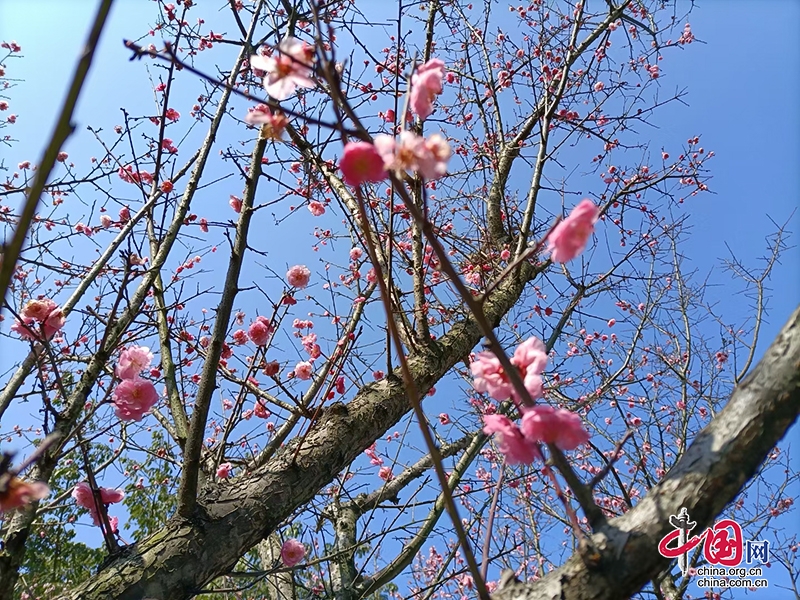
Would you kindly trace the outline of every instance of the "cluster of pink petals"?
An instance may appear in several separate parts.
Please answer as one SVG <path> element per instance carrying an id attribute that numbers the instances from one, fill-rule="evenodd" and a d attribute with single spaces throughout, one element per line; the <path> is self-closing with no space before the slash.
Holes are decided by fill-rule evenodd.
<path id="1" fill-rule="evenodd" d="M 129 420 L 140 421 L 144 416 L 158 401 L 158 394 L 152 382 L 138 377 L 131 379 L 122 380 L 115 389 L 113 395 L 116 416 L 122 420 Z"/>
<path id="2" fill-rule="evenodd" d="M 46 484 L 42 482 L 27 482 L 12 475 L 5 485 L 6 490 L 0 491 L 0 513 L 19 508 L 47 496 L 50 490 Z"/>
<path id="3" fill-rule="evenodd" d="M 551 253 L 551 257 L 554 262 L 565 263 L 575 258 L 584 250 L 589 238 L 594 230 L 594 225 L 599 217 L 599 208 L 590 200 L 584 199 L 574 208 L 568 217 L 558 224 L 548 237 L 548 249 Z"/>
<path id="4" fill-rule="evenodd" d="M 88 510 L 94 524 L 100 526 L 100 513 L 98 508 L 90 485 L 86 482 L 79 482 L 73 490 L 72 496 L 77 505 Z M 99 493 L 101 502 L 106 505 L 120 502 L 124 498 L 124 494 L 121 490 L 99 487 Z M 117 530 L 118 519 L 110 516 L 109 521 L 112 531 Z"/>
<path id="5" fill-rule="evenodd" d="M 376 136 L 374 144 L 379 154 L 383 157 L 385 170 L 406 171 L 419 174 L 424 178 L 430 180 L 437 179 L 445 175 L 447 170 L 447 163 L 452 153 L 449 143 L 441 134 L 434 134 L 426 139 L 408 130 L 404 130 L 400 134 L 399 141 L 391 136 L 383 134 Z"/>
<path id="6" fill-rule="evenodd" d="M 273 112 L 266 104 L 259 104 L 248 111 L 244 118 L 245 122 L 251 125 L 262 125 L 261 134 L 263 138 L 275 140 L 281 140 L 286 127 L 288 124 L 288 118 L 281 112 L 277 111 Z"/>
<path id="7" fill-rule="evenodd" d="M 562 450 L 572 450 L 588 441 L 590 435 L 583 427 L 579 416 L 565 409 L 558 409 L 545 405 L 524 409 L 521 426 L 519 426 L 506 416 L 496 414 L 484 416 L 484 434 L 495 434 L 499 449 L 505 456 L 508 464 L 529 464 L 538 458 L 542 458 L 539 448 L 539 443 L 554 444 Z"/>
<path id="8" fill-rule="evenodd" d="M 312 377 L 313 371 L 313 367 L 311 363 L 307 361 L 300 361 L 295 367 L 293 372 L 295 377 L 302 380 L 308 380 Z"/>
<path id="9" fill-rule="evenodd" d="M 287 271 L 286 276 L 288 283 L 292 286 L 298 288 L 305 288 L 309 283 L 311 274 L 310 270 L 304 265 L 295 265 Z"/>
<path id="10" fill-rule="evenodd" d="M 258 316 L 248 329 L 248 334 L 251 340 L 258 346 L 263 346 L 267 344 L 274 330 L 270 320 L 263 316 Z"/>
<path id="11" fill-rule="evenodd" d="M 226 462 L 219 465 L 216 472 L 217 477 L 221 479 L 226 479 L 230 477 L 231 472 L 233 468 L 230 462 Z"/>
<path id="12" fill-rule="evenodd" d="M 134 346 L 124 349 L 120 354 L 115 371 L 117 377 L 124 380 L 137 378 L 144 370 L 149 368 L 153 357 L 153 355 L 148 347 L 140 346 Z"/>
<path id="13" fill-rule="evenodd" d="M 281 559 L 285 566 L 292 567 L 302 562 L 305 556 L 305 546 L 299 540 L 292 538 L 283 543 L 281 550 Z"/>
<path id="14" fill-rule="evenodd" d="M 51 339 L 65 324 L 65 317 L 60 307 L 53 301 L 49 299 L 42 299 L 38 300 L 32 300 L 27 303 L 20 313 L 20 318 L 14 322 L 10 329 L 26 340 L 41 340 L 43 335 L 46 340 Z"/>
<path id="15" fill-rule="evenodd" d="M 444 62 L 439 59 L 432 59 L 417 68 L 411 79 L 410 105 L 413 111 L 418 115 L 421 120 L 425 120 L 433 111 L 433 102 L 437 95 L 441 94 L 443 88 L 444 68 Z"/>
<path id="16" fill-rule="evenodd" d="M 293 37 L 288 37 L 281 41 L 273 56 L 267 57 L 259 55 L 250 56 L 251 67 L 265 72 L 263 83 L 264 88 L 269 95 L 278 100 L 285 100 L 293 93 L 297 87 L 313 88 L 316 84 L 313 78 L 313 67 L 315 60 L 314 47 Z"/>
<path id="17" fill-rule="evenodd" d="M 589 438 L 588 432 L 583 428 L 581 418 L 576 414 L 564 409 L 557 409 L 547 405 L 540 405 L 527 410 L 523 414 L 521 425 L 521 430 L 526 439 L 555 445 L 562 450 L 572 450 L 587 442 Z"/>
<path id="18" fill-rule="evenodd" d="M 384 160 L 374 145 L 368 142 L 359 141 L 357 142 L 349 142 L 345 147 L 339 166 L 342 172 L 345 183 L 354 186 L 369 182 L 380 182 L 388 177 L 384 164 Z"/>
<path id="19" fill-rule="evenodd" d="M 470 366 L 474 381 L 473 385 L 476 391 L 488 393 L 494 399 L 502 401 L 512 398 L 519 405 L 521 401 L 499 360 L 493 352 L 483 351 L 478 354 Z M 537 337 L 532 337 L 518 346 L 510 362 L 518 368 L 525 387 L 533 400 L 543 396 L 543 381 L 541 376 L 547 364 L 548 358 L 544 344 Z"/>
<path id="20" fill-rule="evenodd" d="M 541 454 L 536 444 L 526 439 L 516 424 L 504 415 L 493 414 L 484 416 L 484 433 L 488 435 L 495 434 L 499 449 L 504 455 L 508 464 L 531 464 L 536 458 L 541 458 Z"/>

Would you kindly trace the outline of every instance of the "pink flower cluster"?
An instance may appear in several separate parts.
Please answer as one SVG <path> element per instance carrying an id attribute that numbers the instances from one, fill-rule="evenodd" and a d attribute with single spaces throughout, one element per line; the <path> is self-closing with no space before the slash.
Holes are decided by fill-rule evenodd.
<path id="1" fill-rule="evenodd" d="M 77 505 L 88 510 L 93 522 L 96 526 L 100 526 L 101 522 L 99 509 L 96 503 L 94 495 L 90 486 L 87 482 L 79 482 L 73 490 L 72 496 Z M 106 505 L 120 502 L 124 498 L 124 494 L 121 490 L 99 487 L 99 493 L 101 502 Z M 118 530 L 118 517 L 109 517 L 109 521 L 112 531 Z"/>
<path id="2" fill-rule="evenodd" d="M 586 442 L 590 435 L 583 429 L 580 416 L 563 409 L 555 409 L 546 405 L 530 406 L 524 405 L 494 353 L 485 351 L 478 354 L 470 366 L 474 379 L 474 387 L 477 391 L 487 393 L 499 402 L 512 398 L 522 414 L 521 427 L 517 425 L 506 416 L 494 414 L 484 416 L 484 433 L 497 435 L 499 449 L 505 456 L 509 464 L 529 464 L 541 456 L 539 443 L 554 444 L 563 450 L 571 450 Z M 544 344 L 537 337 L 531 337 L 517 347 L 510 361 L 519 371 L 525 388 L 534 400 L 543 396 L 543 381 L 541 376 L 547 364 L 548 358 Z"/>
<path id="3" fill-rule="evenodd" d="M 400 135 L 399 141 L 392 136 L 382 134 L 376 137 L 373 144 L 366 142 L 351 142 L 346 145 L 339 165 L 346 183 L 354 186 L 369 182 L 380 182 L 388 176 L 388 171 L 417 173 L 427 180 L 438 179 L 446 174 L 448 162 L 452 152 L 447 140 L 440 134 L 433 134 L 427 139 L 405 129 Z"/>
<path id="4" fill-rule="evenodd" d="M 520 427 L 506 416 L 496 414 L 484 416 L 484 433 L 497 435 L 498 446 L 509 464 L 531 464 L 536 458 L 542 459 L 539 443 L 554 444 L 562 450 L 572 450 L 589 440 L 589 434 L 583 427 L 579 416 L 567 410 L 543 405 L 524 409 Z"/>
<path id="5" fill-rule="evenodd" d="M 298 288 L 304 288 L 309 284 L 311 272 L 305 265 L 295 265 L 288 270 L 286 275 L 288 283 L 292 286 Z"/>
<path id="6" fill-rule="evenodd" d="M 278 101 L 284 100 L 294 93 L 296 87 L 312 88 L 316 85 L 313 76 L 313 67 L 315 60 L 314 48 L 310 45 L 293 37 L 288 37 L 281 41 L 273 56 L 267 57 L 259 55 L 250 56 L 250 63 L 252 68 L 264 72 L 263 86 L 267 93 Z"/>
<path id="7" fill-rule="evenodd" d="M 32 300 L 27 303 L 20 313 L 20 318 L 15 321 L 10 329 L 16 333 L 22 338 L 28 340 L 41 340 L 43 335 L 46 340 L 51 339 L 65 324 L 65 317 L 63 311 L 53 300 L 46 299 Z"/>
<path id="8" fill-rule="evenodd" d="M 305 546 L 299 540 L 292 538 L 283 543 L 281 550 L 281 559 L 285 566 L 289 567 L 293 567 L 301 562 L 305 556 Z"/>
<path id="9" fill-rule="evenodd" d="M 551 257 L 554 262 L 563 263 L 570 261 L 582 253 L 594 229 L 594 225 L 599 217 L 599 208 L 590 200 L 584 198 L 572 211 L 569 216 L 556 226 L 548 238 L 548 249 L 551 253 Z"/>
<path id="10" fill-rule="evenodd" d="M 141 372 L 150 366 L 153 356 L 148 347 L 134 346 L 122 351 L 115 370 L 116 375 L 122 380 L 115 389 L 113 395 L 113 400 L 117 417 L 123 420 L 131 420 L 140 421 L 143 417 L 158 401 L 158 394 L 153 383 L 140 377 Z"/>
<path id="11" fill-rule="evenodd" d="M 433 111 L 433 102 L 438 95 L 442 93 L 443 88 L 444 68 L 444 62 L 439 59 L 432 59 L 417 68 L 411 79 L 410 105 L 413 111 L 418 115 L 421 120 L 425 120 Z"/>
<path id="12" fill-rule="evenodd" d="M 258 346 L 263 346 L 267 344 L 274 330 L 270 320 L 263 316 L 258 316 L 248 329 L 249 338 Z"/>
<path id="13" fill-rule="evenodd" d="M 522 403 L 496 355 L 492 352 L 484 351 L 478 354 L 470 366 L 476 391 L 488 393 L 494 399 L 502 401 L 512 398 L 518 406 Z M 543 382 L 541 376 L 547 364 L 548 358 L 544 344 L 537 337 L 531 337 L 517 347 L 510 361 L 519 371 L 525 387 L 533 400 L 543 396 Z"/>
<path id="14" fill-rule="evenodd" d="M 245 122 L 251 125 L 262 125 L 261 132 L 262 137 L 266 139 L 281 140 L 286 127 L 288 124 L 288 120 L 282 112 L 277 111 L 273 112 L 266 104 L 261 104 L 250 109 L 244 118 Z"/>

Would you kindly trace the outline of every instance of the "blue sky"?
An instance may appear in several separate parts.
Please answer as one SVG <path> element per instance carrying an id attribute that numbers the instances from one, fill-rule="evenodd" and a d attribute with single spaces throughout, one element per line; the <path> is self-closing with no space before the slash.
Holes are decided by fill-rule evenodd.
<path id="1" fill-rule="evenodd" d="M 721 267 L 721 259 L 730 258 L 729 249 L 752 266 L 766 251 L 765 237 L 775 232 L 775 224 L 788 222 L 787 230 L 794 234 L 770 283 L 773 294 L 759 347 L 759 357 L 800 300 L 800 255 L 795 238 L 800 231 L 800 215 L 796 210 L 800 196 L 800 114 L 797 109 L 800 94 L 800 45 L 796 29 L 800 19 L 800 3 L 791 0 L 777 1 L 698 1 L 689 20 L 699 41 L 682 52 L 670 52 L 663 64 L 660 84 L 667 94 L 685 88 L 684 104 L 671 104 L 661 112 L 654 137 L 683 140 L 693 135 L 701 136 L 703 146 L 717 155 L 709 164 L 714 176 L 710 186 L 715 195 L 704 195 L 691 206 L 692 235 L 684 248 L 687 257 L 718 289 L 719 311 L 738 323 L 748 316 L 737 295 L 741 288 Z M 35 18 L 29 1 L 5 0 L 0 3 L 0 40 L 16 40 L 23 48 L 24 59 L 9 63 L 21 80 L 11 96 L 20 116 L 15 126 L 5 130 L 18 140 L 12 150 L 0 145 L 0 159 L 38 161 L 42 140 L 47 139 L 96 3 L 82 0 L 35 0 Z M 128 61 L 130 53 L 123 48 L 121 39 L 141 33 L 143 24 L 152 20 L 154 4 L 137 0 L 117 0 L 75 119 L 78 133 L 64 148 L 75 157 L 88 152 L 80 145 L 87 139 L 86 124 L 121 122 L 119 106 L 136 105 L 154 100 L 143 68 Z"/>

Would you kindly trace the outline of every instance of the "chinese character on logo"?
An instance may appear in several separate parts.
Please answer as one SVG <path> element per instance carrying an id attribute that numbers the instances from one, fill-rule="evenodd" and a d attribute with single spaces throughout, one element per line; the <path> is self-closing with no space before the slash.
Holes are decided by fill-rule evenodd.
<path id="1" fill-rule="evenodd" d="M 763 564 L 769 563 L 769 542 L 766 540 L 760 541 L 748 540 L 745 544 L 745 561 L 749 564 L 757 560 Z"/>

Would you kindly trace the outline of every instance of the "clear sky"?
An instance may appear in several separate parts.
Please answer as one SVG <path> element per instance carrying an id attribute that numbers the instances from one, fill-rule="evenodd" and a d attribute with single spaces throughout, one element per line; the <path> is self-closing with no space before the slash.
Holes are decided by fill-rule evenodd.
<path id="1" fill-rule="evenodd" d="M 787 223 L 790 249 L 785 252 L 769 284 L 773 293 L 758 352 L 759 357 L 800 301 L 800 252 L 796 236 L 800 233 L 800 174 L 800 41 L 798 34 L 800 3 L 794 0 L 699 0 L 689 20 L 698 42 L 684 51 L 670 52 L 662 67 L 660 82 L 666 95 L 685 88 L 684 104 L 672 103 L 657 118 L 662 130 L 653 133 L 658 138 L 701 136 L 703 146 L 717 155 L 709 164 L 714 176 L 710 186 L 715 195 L 705 195 L 691 206 L 692 236 L 684 248 L 687 258 L 718 288 L 719 310 L 733 321 L 745 319 L 747 313 L 738 294 L 742 284 L 734 283 L 721 267 L 721 259 L 731 258 L 730 251 L 750 265 L 758 266 L 757 258 L 766 254 L 766 237 L 776 231 L 776 224 Z M 0 0 L 0 40 L 15 40 L 22 46 L 24 58 L 15 62 L 13 75 L 21 80 L 13 92 L 12 112 L 19 111 L 18 123 L 4 131 L 18 140 L 11 149 L 0 145 L 0 157 L 14 167 L 19 160 L 37 161 L 53 123 L 96 4 L 88 0 Z M 154 102 L 144 71 L 128 61 L 130 53 L 122 47 L 122 38 L 141 35 L 143 24 L 151 21 L 154 5 L 140 0 L 117 0 L 76 116 L 79 133 L 64 147 L 70 154 L 81 155 L 86 125 L 121 122 L 119 108 L 135 96 L 136 102 Z"/>

